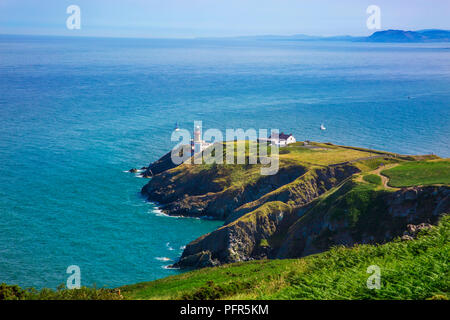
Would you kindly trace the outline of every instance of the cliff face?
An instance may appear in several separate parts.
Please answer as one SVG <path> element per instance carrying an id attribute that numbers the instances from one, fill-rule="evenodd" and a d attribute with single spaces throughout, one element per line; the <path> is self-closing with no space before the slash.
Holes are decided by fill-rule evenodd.
<path id="1" fill-rule="evenodd" d="M 297 258 L 325 251 L 336 245 L 352 246 L 357 243 L 384 243 L 402 235 L 410 224 L 430 223 L 435 224 L 443 213 L 450 212 L 450 187 L 416 187 L 403 189 L 392 193 L 380 191 L 374 191 L 367 206 L 361 211 L 363 216 L 355 217 L 352 210 L 343 198 L 333 200 L 325 206 L 320 203 L 314 203 L 295 209 L 281 202 L 270 202 L 225 226 L 188 244 L 179 262 L 174 266 L 199 268 L 233 262 L 267 258 Z M 353 197 L 351 188 L 339 197 Z M 342 188 L 348 188 L 345 184 Z"/>
<path id="2" fill-rule="evenodd" d="M 180 267 L 198 267 L 211 266 L 226 263 L 256 259 L 266 258 L 273 255 L 273 249 L 270 243 L 273 239 L 283 235 L 287 229 L 302 213 L 310 202 L 328 190 L 334 187 L 359 170 L 353 166 L 339 166 L 334 168 L 328 167 L 311 170 L 295 180 L 267 194 L 255 201 L 239 207 L 229 216 L 231 221 L 221 228 L 192 242 L 187 245 L 179 262 L 174 265 Z M 300 205 L 304 210 L 294 210 L 295 205 Z"/>
<path id="3" fill-rule="evenodd" d="M 292 213 L 292 209 L 288 206 L 280 202 L 272 202 L 261 207 L 253 212 L 247 217 L 243 217 L 227 225 L 188 244 L 185 249 L 179 262 L 174 265 L 177 267 L 190 267 L 197 268 L 253 259 L 263 258 L 267 257 L 267 251 L 265 245 L 264 239 L 271 237 L 283 221 L 289 219 Z"/>
<path id="4" fill-rule="evenodd" d="M 310 170 L 302 176 L 294 181 L 284 185 L 276 190 L 265 194 L 256 200 L 245 204 L 236 209 L 232 216 L 225 222 L 229 222 L 243 215 L 256 209 L 262 205 L 274 201 L 280 201 L 287 204 L 292 207 L 302 206 L 309 203 L 320 195 L 334 187 L 340 183 L 345 179 L 360 171 L 357 167 L 350 165 L 335 166 L 323 167 Z"/>
<path id="5" fill-rule="evenodd" d="M 280 169 L 276 175 L 266 176 L 259 176 L 252 182 L 245 185 L 231 185 L 220 180 L 222 174 L 218 172 L 216 168 L 211 168 L 194 172 L 181 168 L 167 171 L 155 176 L 148 184 L 144 186 L 141 192 L 148 197 L 149 200 L 158 202 L 164 212 L 170 215 L 178 215 L 198 217 L 199 216 L 207 216 L 222 220 L 226 219 L 233 213 L 235 209 L 246 203 L 259 199 L 260 197 L 289 183 L 305 173 L 305 168 L 299 165 Z"/>
<path id="6" fill-rule="evenodd" d="M 436 224 L 442 214 L 450 212 L 450 188 L 445 186 L 439 187 L 416 187 L 406 188 L 393 192 L 363 190 L 358 196 L 368 199 L 367 205 L 356 199 L 360 204 L 360 210 L 353 208 L 349 199 L 357 197 L 354 186 L 343 186 L 341 192 L 328 203 L 319 203 L 309 211 L 307 215 L 291 226 L 283 242 L 272 254 L 277 258 L 287 258 L 302 257 L 307 255 L 325 251 L 332 246 L 340 245 L 351 246 L 357 243 L 385 243 L 401 235 L 406 231 L 409 224 L 415 225 L 423 223 Z"/>

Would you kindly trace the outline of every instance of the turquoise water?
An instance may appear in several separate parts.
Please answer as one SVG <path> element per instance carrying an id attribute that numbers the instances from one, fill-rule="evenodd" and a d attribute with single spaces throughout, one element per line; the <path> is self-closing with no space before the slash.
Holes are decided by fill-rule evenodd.
<path id="1" fill-rule="evenodd" d="M 82 284 L 111 287 L 159 278 L 180 272 L 164 268 L 181 254 L 184 244 L 216 228 L 221 222 L 184 218 L 172 218 L 159 214 L 155 206 L 140 197 L 139 190 L 147 182 L 123 171 L 133 167 L 140 167 L 158 158 L 172 146 L 170 135 L 175 122 L 191 130 L 194 120 L 203 120 L 204 128 L 274 128 L 293 133 L 297 138 L 332 142 L 411 154 L 435 153 L 449 158 L 450 80 L 450 49 L 448 44 L 390 44 L 193 40 L 85 39 L 67 38 L 0 36 L 0 282 L 15 283 L 25 286 L 54 287 L 66 281 L 66 267 L 75 263 L 81 267 Z M 327 131 L 317 129 L 323 121 Z"/>

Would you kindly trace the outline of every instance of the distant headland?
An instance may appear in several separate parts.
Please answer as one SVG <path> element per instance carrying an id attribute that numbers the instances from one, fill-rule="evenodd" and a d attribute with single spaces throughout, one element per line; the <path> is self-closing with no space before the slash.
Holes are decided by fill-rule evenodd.
<path id="1" fill-rule="evenodd" d="M 396 30 L 388 29 L 388 30 L 377 31 L 369 36 L 360 36 L 362 37 L 345 35 L 339 36 L 312 36 L 301 34 L 292 35 L 288 36 L 274 35 L 248 36 L 238 37 L 236 38 L 243 39 L 266 40 L 281 41 L 338 41 L 361 42 L 384 42 L 389 43 L 393 42 L 402 43 L 414 43 L 437 42 L 450 42 L 450 30 L 428 29 L 414 31 Z"/>

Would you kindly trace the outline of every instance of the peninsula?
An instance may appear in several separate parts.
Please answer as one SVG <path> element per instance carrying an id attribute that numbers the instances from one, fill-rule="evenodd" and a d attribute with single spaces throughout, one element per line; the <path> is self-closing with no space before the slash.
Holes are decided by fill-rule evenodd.
<path id="1" fill-rule="evenodd" d="M 157 202 L 166 214 L 193 217 L 206 217 L 225 221 L 222 227 L 189 243 L 178 261 L 172 266 L 182 268 L 200 268 L 253 260 L 298 258 L 326 251 L 335 246 L 351 247 L 358 244 L 382 244 L 401 236 L 407 239 L 414 237 L 408 231 L 436 224 L 442 215 L 450 211 L 450 161 L 434 155 L 409 156 L 361 148 L 314 142 L 296 142 L 280 149 L 278 174 L 268 176 L 260 176 L 259 165 L 184 164 L 173 167 L 167 163 L 171 157 L 167 155 L 150 165 L 148 171 L 152 168 L 168 168 L 168 170 L 159 170 L 140 191 L 151 201 Z M 243 140 L 234 143 L 248 143 Z"/>

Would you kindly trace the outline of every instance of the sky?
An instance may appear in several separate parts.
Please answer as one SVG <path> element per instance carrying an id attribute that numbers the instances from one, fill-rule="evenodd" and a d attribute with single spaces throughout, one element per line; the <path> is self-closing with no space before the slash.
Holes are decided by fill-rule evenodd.
<path id="1" fill-rule="evenodd" d="M 283 35 L 302 34 L 322 36 L 341 35 L 365 36 L 377 30 L 369 30 L 365 24 L 369 16 L 366 12 L 368 5 L 377 5 L 381 11 L 381 29 L 399 29 L 408 30 L 431 29 L 450 29 L 450 0 L 260 0 L 73 0 L 0 0 L 0 34 L 28 34 L 82 36 L 172 38 L 215 37 L 255 35 Z M 68 30 L 65 22 L 70 15 L 65 12 L 69 5 L 78 5 L 81 10 L 81 29 Z"/>

